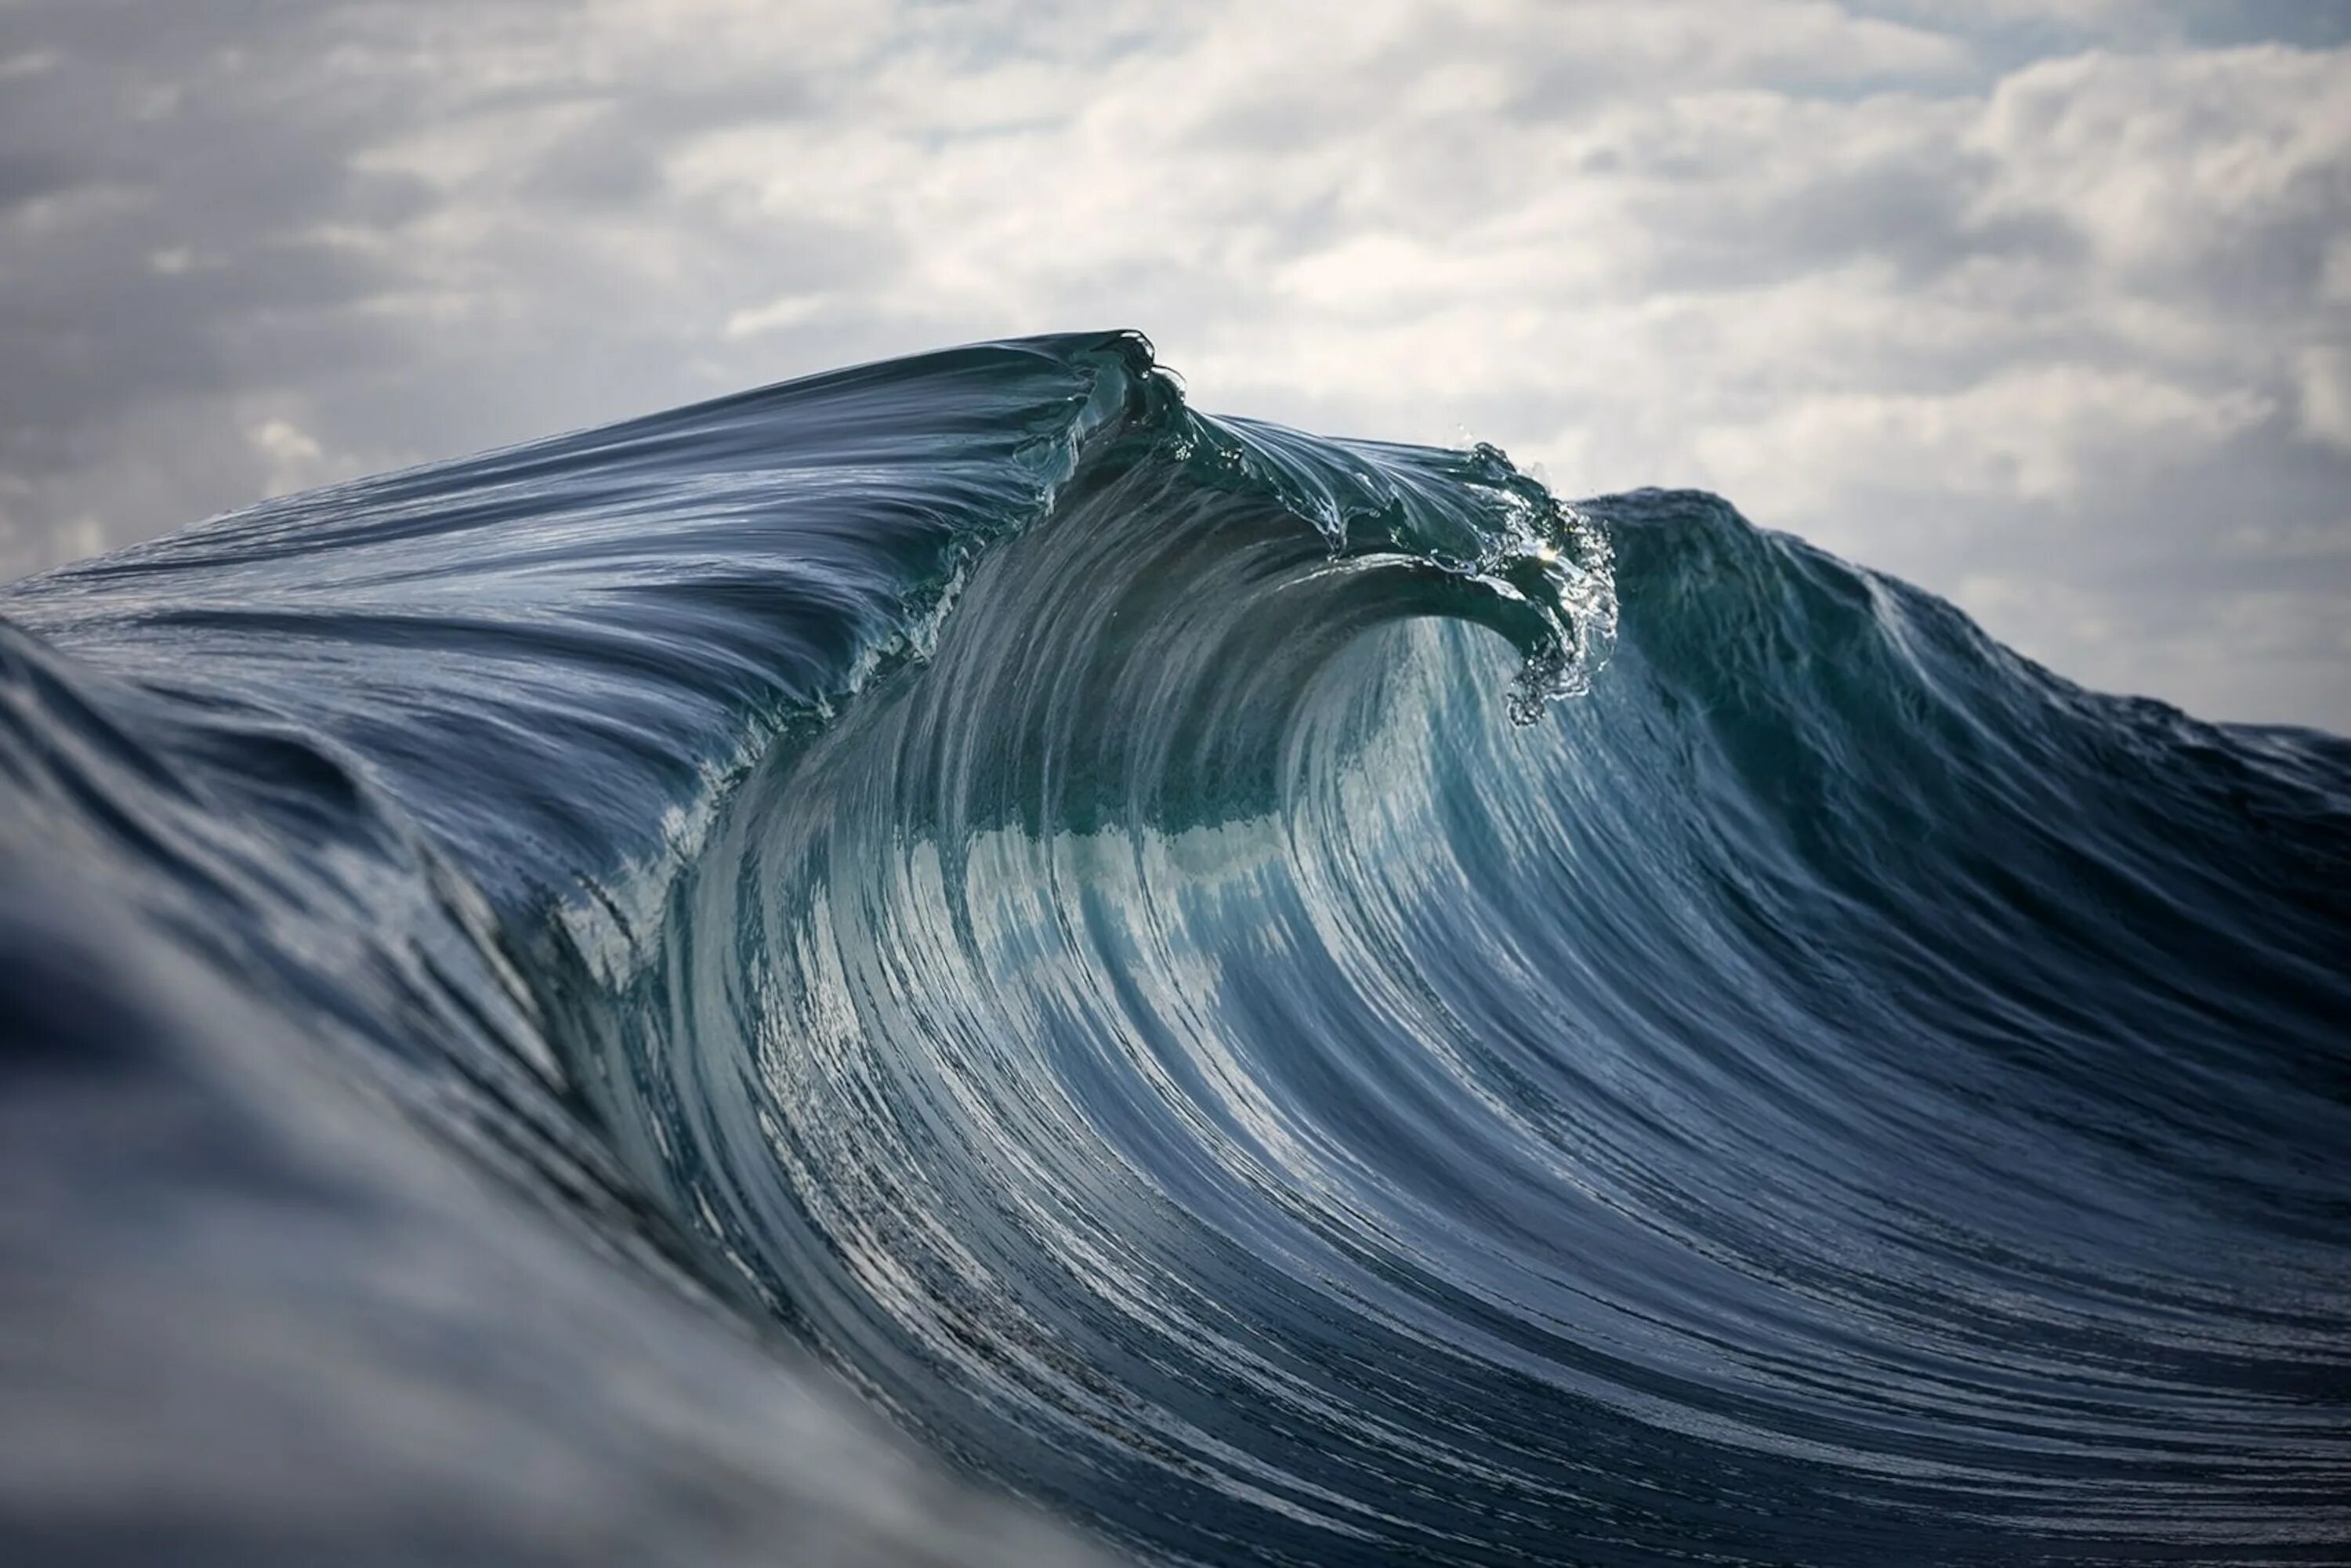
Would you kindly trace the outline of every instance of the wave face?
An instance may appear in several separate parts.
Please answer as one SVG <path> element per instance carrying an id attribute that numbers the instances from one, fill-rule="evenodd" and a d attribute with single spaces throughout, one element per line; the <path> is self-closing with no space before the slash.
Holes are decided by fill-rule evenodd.
<path id="1" fill-rule="evenodd" d="M 1649 492 L 1563 507 L 1499 455 L 1339 443 L 1191 412 L 1133 336 L 988 345 L 827 376 L 605 431 L 295 497 L 18 585 L 0 596 L 0 956 L 23 1039 L 16 1072 L 127 1145 L 153 1083 L 193 1084 L 192 1124 L 266 1124 L 271 1157 L 191 1145 L 106 1178 L 268 1204 L 328 1179 L 369 1195 L 308 1221 L 309 1263 L 181 1247 L 216 1309 L 133 1366 L 242 1365 L 235 1312 L 391 1324 L 314 1372 L 308 1458 L 278 1491 L 231 1489 L 203 1525 L 249 1550 L 387 1528 L 318 1500 L 391 1469 L 422 1497 L 460 1484 L 375 1441 L 386 1378 L 445 1385 L 440 1437 L 528 1424 L 623 1532 L 554 1543 L 561 1556 L 753 1553 L 830 1508 L 841 1549 L 1044 1561 L 1040 1527 L 896 1477 L 799 1353 L 828 1364 L 937 1462 L 1144 1559 L 1189 1563 L 2325 1561 L 2351 1531 L 2351 744 L 2311 732 L 2219 726 L 2073 687 L 1991 643 L 1949 605 L 1751 526 L 1713 497 Z M 94 1198 L 11 1242 L 7 1272 L 97 1294 L 152 1239 Z M 461 1343 L 387 1352 L 414 1302 L 380 1263 L 387 1233 L 511 1282 L 465 1306 Z M 545 1489 L 469 1471 L 450 1541 L 487 1550 L 536 1542 Z M 138 1433 L 110 1427 L 71 1482 L 119 1508 L 162 1509 Z M 62 1132 L 11 1156 L 64 1191 L 107 1158 Z M 266 1425 L 264 1395 L 229 1381 L 208 1419 L 232 1439 Z M 716 1542 L 697 1466 L 722 1476 L 741 1536 Z M 88 1427 L 95 1392 L 57 1385 L 39 1407 Z M 52 1535 L 94 1527 L 10 1500 Z"/>

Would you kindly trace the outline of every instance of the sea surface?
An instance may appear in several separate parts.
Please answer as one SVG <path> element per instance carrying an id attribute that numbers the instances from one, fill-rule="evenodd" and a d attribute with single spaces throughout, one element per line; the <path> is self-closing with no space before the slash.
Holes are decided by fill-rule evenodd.
<path id="1" fill-rule="evenodd" d="M 1499 454 L 1331 440 L 1193 411 L 1134 334 L 986 344 L 836 372 L 601 430 L 292 497 L 0 589 L 0 1552 L 9 1563 L 2301 1563 L 2351 1558 L 2351 741 L 2084 691 L 1994 643 L 1948 603 L 1749 522 L 1714 496 L 1650 491 L 1563 504 Z"/>

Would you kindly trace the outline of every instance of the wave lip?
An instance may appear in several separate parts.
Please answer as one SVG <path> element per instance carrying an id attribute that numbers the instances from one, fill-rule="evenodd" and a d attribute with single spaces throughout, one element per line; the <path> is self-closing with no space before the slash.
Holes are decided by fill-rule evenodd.
<path id="1" fill-rule="evenodd" d="M 1501 456 L 1332 441 L 1189 410 L 1139 338 L 1113 334 L 985 346 L 835 374 L 632 424 L 290 500 L 6 591 L 25 667 L 60 696 L 24 711 L 33 740 L 114 733 L 120 756 L 11 793 L 10 852 L 62 832 L 107 873 L 107 920 L 183 956 L 497 1171 L 536 1207 L 496 1225 L 585 1239 L 656 1305 L 626 1309 L 684 1360 L 715 1302 L 824 1360 L 936 1457 L 1154 1561 L 1494 1562 L 2318 1560 L 2351 1530 L 2351 1253 L 2347 1253 L 2351 745 L 2311 733 L 2221 727 L 2074 688 L 1992 643 L 1948 604 L 1751 527 L 1713 497 L 1653 492 L 1564 507 Z M 791 1455 L 733 1452 L 758 1483 L 789 1488 Z M 174 843 L 235 844 L 226 880 Z"/>

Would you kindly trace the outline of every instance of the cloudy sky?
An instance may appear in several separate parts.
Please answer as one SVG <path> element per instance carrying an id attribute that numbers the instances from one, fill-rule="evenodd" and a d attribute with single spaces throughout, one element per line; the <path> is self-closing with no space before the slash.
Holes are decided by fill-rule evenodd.
<path id="1" fill-rule="evenodd" d="M 836 364 L 987 336 L 1125 325 L 1148 331 L 1204 406 L 1351 434 L 1501 444 L 1571 495 L 1655 483 L 1717 488 L 1752 516 L 1953 597 L 2005 640 L 2090 685 L 2161 695 L 2212 716 L 2305 721 L 2351 733 L 2351 4 L 2241 0 L 1644 0 L 1625 4 L 959 3 L 956 0 L 0 0 L 0 578 L 126 542 L 273 492 L 627 415 Z"/>

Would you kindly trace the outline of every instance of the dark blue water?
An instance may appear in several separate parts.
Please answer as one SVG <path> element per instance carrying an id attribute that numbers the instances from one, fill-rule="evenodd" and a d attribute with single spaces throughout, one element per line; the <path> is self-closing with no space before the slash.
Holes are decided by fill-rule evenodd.
<path id="1" fill-rule="evenodd" d="M 1173 1563 L 2279 1563 L 2341 1560 L 2351 1533 L 2351 742 L 2084 692 L 1995 644 L 1950 606 L 1678 492 L 1561 504 L 1501 457 L 1328 440 L 1196 413 L 1124 335 L 990 345 L 838 373 L 582 435 L 292 497 L 0 591 L 0 1538 L 57 1558 L 330 1561 L 1074 1561 L 1097 1549 Z"/>

